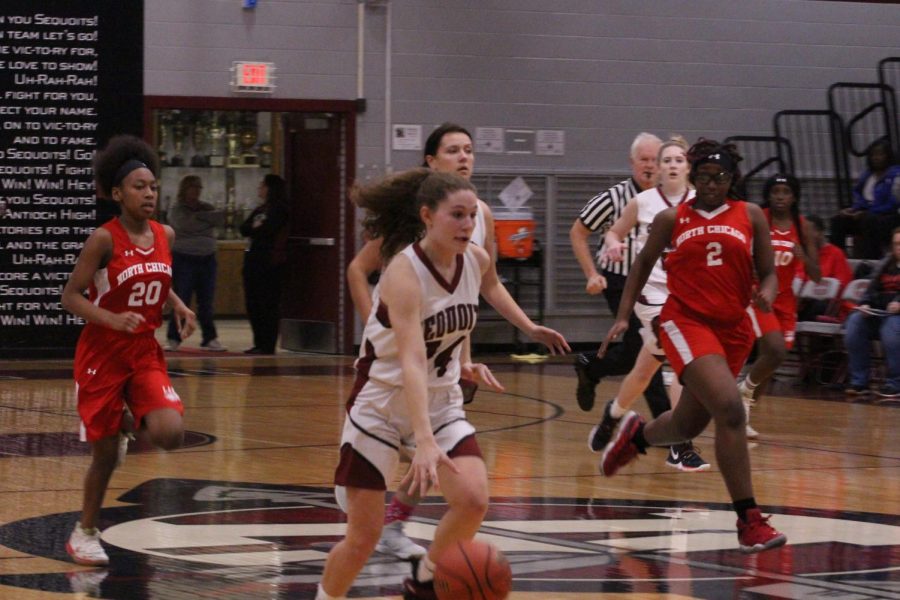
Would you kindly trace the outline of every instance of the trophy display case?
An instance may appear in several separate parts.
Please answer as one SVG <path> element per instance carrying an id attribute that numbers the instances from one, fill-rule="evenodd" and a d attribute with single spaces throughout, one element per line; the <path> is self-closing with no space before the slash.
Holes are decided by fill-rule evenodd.
<path id="1" fill-rule="evenodd" d="M 246 242 L 239 232 L 239 226 L 259 203 L 258 186 L 263 177 L 270 172 L 280 173 L 283 144 L 279 112 L 237 110 L 171 109 L 153 109 L 153 142 L 161 158 L 159 220 L 166 224 L 169 208 L 176 199 L 179 183 L 188 174 L 200 176 L 204 186 L 201 199 L 224 211 L 226 224 L 217 231 L 218 243 L 217 257 L 218 269 L 214 310 L 216 317 L 245 315 L 241 272 Z"/>
<path id="2" fill-rule="evenodd" d="M 201 199 L 225 211 L 225 224 L 217 234 L 220 240 L 239 240 L 240 236 L 238 229 L 243 220 L 258 205 L 257 189 L 262 177 L 278 168 L 276 158 L 281 145 L 278 128 L 278 113 L 261 111 L 174 109 L 153 110 L 154 141 L 161 160 L 159 219 L 164 223 L 170 206 L 175 201 L 180 180 L 187 174 L 197 175 L 203 180 L 204 188 Z"/>

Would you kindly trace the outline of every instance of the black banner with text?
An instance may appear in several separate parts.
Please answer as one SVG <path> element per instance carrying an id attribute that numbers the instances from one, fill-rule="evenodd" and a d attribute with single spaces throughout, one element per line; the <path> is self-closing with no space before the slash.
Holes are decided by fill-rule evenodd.
<path id="1" fill-rule="evenodd" d="M 39 356 L 72 354 L 83 321 L 63 310 L 59 297 L 85 240 L 103 218 L 95 197 L 91 165 L 94 150 L 116 133 L 141 134 L 143 91 L 143 2 L 139 0 L 95 0 L 87 3 L 68 0 L 4 0 L 0 6 L 0 357 Z"/>

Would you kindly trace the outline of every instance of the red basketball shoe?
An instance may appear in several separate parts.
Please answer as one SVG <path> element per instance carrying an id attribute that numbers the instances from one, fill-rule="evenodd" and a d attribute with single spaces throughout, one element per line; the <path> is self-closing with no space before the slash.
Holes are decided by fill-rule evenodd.
<path id="1" fill-rule="evenodd" d="M 640 451 L 632 440 L 639 427 L 644 423 L 644 419 L 632 411 L 628 411 L 623 417 L 618 430 L 609 443 L 605 447 L 600 464 L 600 472 L 607 477 L 612 477 L 619 469 L 635 459 Z"/>
<path id="2" fill-rule="evenodd" d="M 737 524 L 740 550 L 745 553 L 755 553 L 785 545 L 787 539 L 784 534 L 776 530 L 768 524 L 770 517 L 763 517 L 759 508 L 748 509 L 746 514 L 747 520 L 738 519 Z"/>

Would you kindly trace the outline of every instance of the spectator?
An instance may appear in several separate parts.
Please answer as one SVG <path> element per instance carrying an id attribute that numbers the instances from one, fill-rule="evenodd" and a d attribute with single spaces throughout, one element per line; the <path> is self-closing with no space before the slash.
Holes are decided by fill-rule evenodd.
<path id="1" fill-rule="evenodd" d="M 847 349 L 850 381 L 845 391 L 850 395 L 860 395 L 869 393 L 870 365 L 873 339 L 880 339 L 887 369 L 887 377 L 877 394 L 885 398 L 900 398 L 900 227 L 893 229 L 891 251 L 876 269 L 860 306 L 847 319 L 844 340 Z"/>
<path id="2" fill-rule="evenodd" d="M 839 294 L 843 292 L 844 287 L 855 277 L 844 253 L 841 249 L 827 241 L 824 229 L 824 221 L 820 215 L 809 215 L 804 218 L 809 225 L 808 229 L 813 244 L 817 247 L 821 276 L 838 279 L 841 283 Z M 831 307 L 828 301 L 801 298 L 798 302 L 798 321 L 815 321 L 817 316 L 829 313 Z M 853 307 L 852 303 L 841 300 L 834 315 L 838 320 L 844 321 Z M 797 264 L 796 277 L 805 283 L 810 279 L 802 262 Z"/>
<path id="3" fill-rule="evenodd" d="M 274 354 L 278 335 L 280 301 L 283 265 L 286 258 L 280 242 L 287 231 L 289 213 L 286 181 L 276 174 L 267 174 L 260 183 L 257 196 L 263 201 L 248 217 L 240 227 L 241 234 L 250 238 L 244 261 L 243 278 L 246 307 L 253 334 L 253 346 L 244 352 L 248 354 Z"/>
<path id="4" fill-rule="evenodd" d="M 897 164 L 889 142 L 883 138 L 871 144 L 866 154 L 867 169 L 863 172 L 853 189 L 854 202 L 851 207 L 843 210 L 833 218 L 831 239 L 834 244 L 845 250 L 847 236 L 857 235 L 860 244 L 852 258 L 879 259 L 885 252 L 890 240 L 890 232 L 900 224 L 900 168 Z"/>
<path id="5" fill-rule="evenodd" d="M 207 203 L 200 200 L 203 185 L 199 175 L 187 175 L 180 181 L 175 204 L 169 209 L 168 220 L 176 235 L 172 250 L 173 267 L 172 286 L 175 292 L 186 304 L 190 304 L 193 294 L 197 299 L 197 316 L 202 332 L 201 349 L 220 353 L 227 349 L 219 342 L 213 317 L 214 309 L 214 298 L 217 270 L 217 249 L 215 228 L 224 225 L 224 212 Z M 169 322 L 166 351 L 177 351 L 181 342 L 174 316 Z"/>

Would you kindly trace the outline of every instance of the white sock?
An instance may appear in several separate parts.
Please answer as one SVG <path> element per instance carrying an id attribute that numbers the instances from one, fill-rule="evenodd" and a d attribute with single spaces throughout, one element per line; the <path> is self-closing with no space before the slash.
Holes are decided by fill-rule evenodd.
<path id="1" fill-rule="evenodd" d="M 426 582 L 434 579 L 434 573 L 435 565 L 426 554 L 418 564 L 418 570 L 416 574 L 416 579 L 420 582 Z"/>
<path id="2" fill-rule="evenodd" d="M 752 392 L 754 390 L 758 387 L 758 383 L 753 383 L 748 374 L 744 379 L 742 384 L 747 390 Z"/>
<path id="3" fill-rule="evenodd" d="M 327 594 L 324 590 L 321 583 L 319 583 L 317 593 L 315 600 L 344 600 L 345 596 L 334 597 Z"/>
<path id="4" fill-rule="evenodd" d="M 620 419 L 624 416 L 628 409 L 622 407 L 619 403 L 619 399 L 615 398 L 612 403 L 610 410 L 610 414 L 613 418 Z"/>

